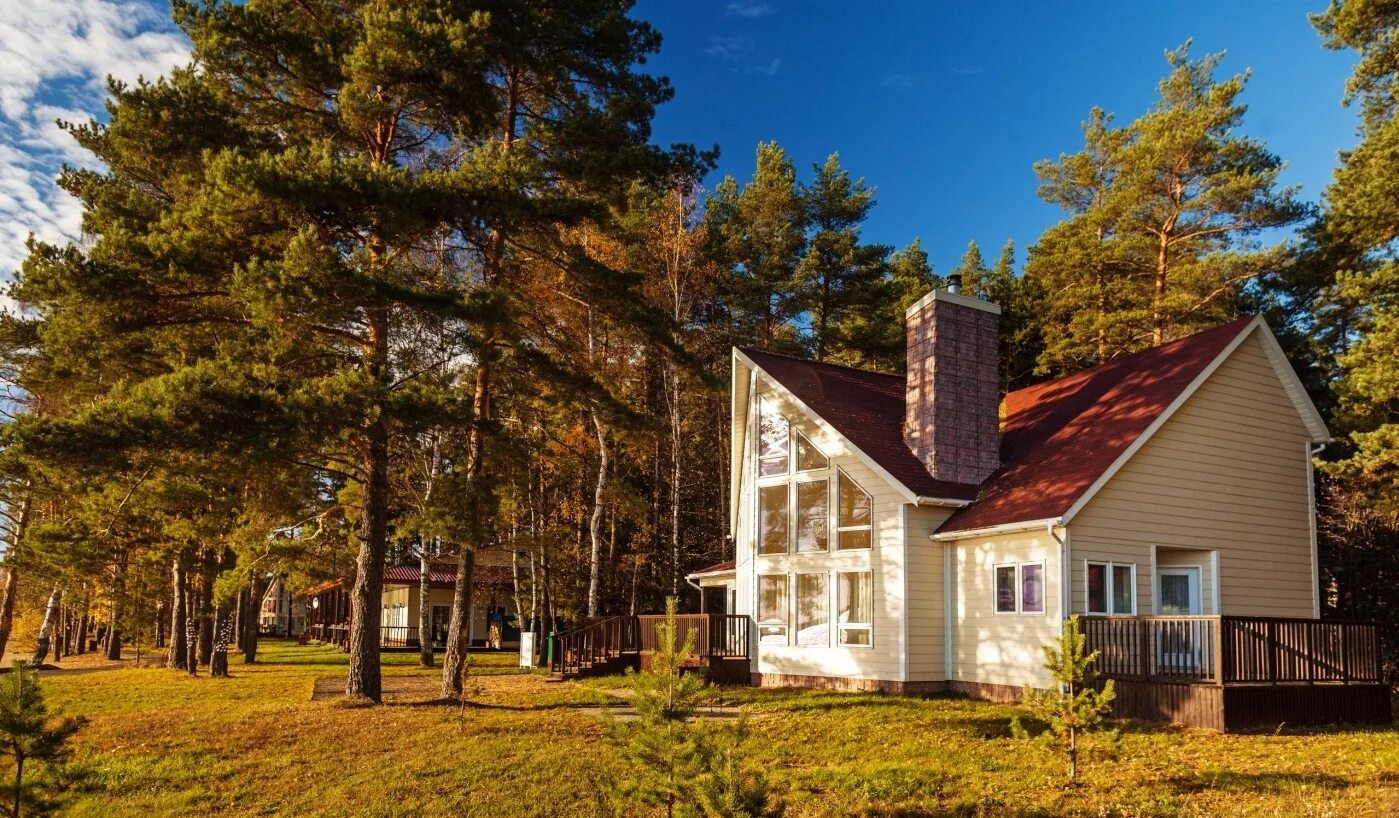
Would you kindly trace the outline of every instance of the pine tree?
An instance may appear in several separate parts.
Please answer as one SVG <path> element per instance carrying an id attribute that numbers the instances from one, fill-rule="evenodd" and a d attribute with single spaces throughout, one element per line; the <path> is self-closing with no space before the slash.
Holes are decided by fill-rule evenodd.
<path id="1" fill-rule="evenodd" d="M 1324 468 L 1385 513 L 1399 512 L 1399 353 L 1399 264 L 1393 259 L 1399 227 L 1399 127 L 1397 82 L 1399 77 L 1399 13 L 1392 5 L 1371 0 L 1339 0 L 1312 19 L 1328 49 L 1352 49 L 1361 56 L 1347 85 L 1345 103 L 1361 106 L 1360 144 L 1345 154 L 1326 195 L 1326 211 L 1317 231 L 1325 265 L 1316 319 L 1325 326 L 1341 319 L 1338 392 L 1341 425 L 1348 433 L 1346 455 Z"/>
<path id="2" fill-rule="evenodd" d="M 1040 363 L 1045 372 L 1064 372 L 1165 342 L 1226 320 L 1239 312 L 1244 291 L 1285 260 L 1279 248 L 1254 249 L 1249 240 L 1265 231 L 1294 224 L 1308 214 L 1293 189 L 1277 187 L 1283 163 L 1259 141 L 1238 134 L 1246 109 L 1237 99 L 1246 85 L 1247 73 L 1218 82 L 1215 77 L 1221 54 L 1191 61 L 1188 44 L 1166 54 L 1171 71 L 1159 84 L 1160 98 L 1147 113 L 1122 129 L 1113 127 L 1111 117 L 1096 108 L 1085 125 L 1085 148 L 1081 153 L 1037 164 L 1042 198 L 1066 208 L 1071 218 L 1048 231 L 1031 251 L 1027 271 L 1047 297 L 1046 320 L 1069 331 L 1050 341 Z"/>
<path id="3" fill-rule="evenodd" d="M 17 661 L 10 672 L 0 682 L 0 753 L 12 759 L 14 766 L 12 781 L 3 786 L 9 796 L 11 817 L 18 818 L 24 805 L 28 805 L 28 812 L 46 812 L 50 805 L 42 792 L 25 780 L 26 764 L 36 761 L 51 764 L 61 762 L 69 753 L 67 742 L 85 723 L 80 717 L 55 718 L 45 705 L 36 672 Z"/>
<path id="4" fill-rule="evenodd" d="M 1055 642 L 1044 646 L 1045 668 L 1049 671 L 1057 685 L 1056 689 L 1042 691 L 1026 687 L 1022 703 L 1035 717 L 1046 721 L 1068 757 L 1068 776 L 1071 781 L 1077 777 L 1080 737 L 1099 728 L 1111 708 L 1115 695 L 1114 680 L 1107 680 L 1100 688 L 1096 687 L 1097 675 L 1093 667 L 1099 655 L 1098 651 L 1086 652 L 1086 638 L 1080 629 L 1076 614 L 1065 622 L 1061 634 Z"/>
<path id="5" fill-rule="evenodd" d="M 879 315 L 889 308 L 885 261 L 889 248 L 861 243 L 860 229 L 874 204 L 874 192 L 862 179 L 852 180 L 833 152 L 822 165 L 815 166 L 815 179 L 799 189 L 809 231 L 806 250 L 796 268 L 792 286 L 797 295 L 797 308 L 806 315 L 809 326 L 807 344 L 814 358 L 858 365 L 867 362 L 868 336 Z"/>
<path id="6" fill-rule="evenodd" d="M 801 348 L 793 321 L 801 308 L 793 291 L 793 282 L 806 245 L 806 221 L 793 164 L 776 142 L 758 145 L 754 176 L 740 189 L 734 177 L 727 177 L 716 186 L 706 205 L 706 222 L 715 254 L 726 274 L 720 279 L 718 295 L 727 325 L 725 335 L 735 344 L 754 344 L 762 348 L 795 351 Z"/>

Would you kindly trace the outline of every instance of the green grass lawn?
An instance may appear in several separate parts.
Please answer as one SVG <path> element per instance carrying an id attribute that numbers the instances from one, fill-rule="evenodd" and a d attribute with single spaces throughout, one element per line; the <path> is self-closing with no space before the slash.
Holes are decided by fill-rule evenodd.
<path id="1" fill-rule="evenodd" d="M 424 700 L 401 700 L 377 707 L 355 707 L 340 701 L 309 701 L 315 678 L 345 672 L 345 654 L 330 648 L 267 643 L 256 666 L 233 665 L 233 679 L 192 678 L 165 669 L 137 668 L 45 677 L 44 686 L 50 705 L 91 720 L 78 738 L 75 766 L 83 781 L 64 813 L 79 816 L 248 815 L 403 816 L 584 816 L 594 814 L 598 783 L 623 774 L 600 719 L 569 705 L 606 703 L 623 678 L 549 685 L 539 673 L 515 673 L 509 654 L 472 656 L 477 694 L 466 711 Z M 721 698 L 750 714 L 751 754 L 762 760 L 794 816 L 1078 815 L 1087 816 L 1399 816 L 1399 734 L 1392 729 L 1241 735 L 1139 726 L 1128 727 L 1115 748 L 1094 753 L 1077 787 L 1064 786 L 1062 759 L 1040 744 L 1009 737 L 1014 708 L 954 698 L 917 698 L 811 691 L 725 689 Z M 385 674 L 434 674 L 414 667 L 416 655 L 387 655 Z"/>

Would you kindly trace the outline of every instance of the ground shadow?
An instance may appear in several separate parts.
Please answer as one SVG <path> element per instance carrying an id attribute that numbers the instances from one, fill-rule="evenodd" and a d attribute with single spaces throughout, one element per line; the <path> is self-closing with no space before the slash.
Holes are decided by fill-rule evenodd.
<path id="1" fill-rule="evenodd" d="M 1344 777 L 1323 773 L 1259 772 L 1244 772 L 1224 770 L 1187 776 L 1178 776 L 1167 779 L 1166 784 L 1179 793 L 1191 793 L 1212 790 L 1217 790 L 1260 793 L 1275 793 L 1299 787 L 1310 787 L 1324 789 L 1345 789 L 1352 783 Z"/>

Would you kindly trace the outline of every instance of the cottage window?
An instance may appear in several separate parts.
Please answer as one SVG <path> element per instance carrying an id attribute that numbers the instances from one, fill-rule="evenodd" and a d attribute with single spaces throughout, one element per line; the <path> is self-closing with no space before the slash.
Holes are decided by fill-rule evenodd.
<path id="1" fill-rule="evenodd" d="M 843 572 L 838 574 L 837 600 L 838 644 L 842 646 L 855 646 L 868 647 L 872 645 L 872 574 L 868 572 Z"/>
<path id="2" fill-rule="evenodd" d="M 796 434 L 796 453 L 797 471 L 807 471 L 824 469 L 829 467 L 829 459 L 799 430 Z"/>
<path id="3" fill-rule="evenodd" d="M 789 537 L 788 504 L 788 487 L 784 484 L 771 486 L 767 486 L 759 488 L 760 508 L 760 552 L 764 554 L 781 554 L 787 552 Z"/>
<path id="4" fill-rule="evenodd" d="M 825 573 L 797 574 L 798 593 L 797 618 L 797 645 L 805 647 L 828 647 L 830 643 L 829 627 L 830 623 L 829 606 L 828 577 Z"/>
<path id="5" fill-rule="evenodd" d="M 1088 562 L 1086 566 L 1087 613 L 1101 615 L 1132 615 L 1135 611 L 1135 564 Z"/>
<path id="6" fill-rule="evenodd" d="M 994 601 L 995 613 L 1016 614 L 1036 614 L 1045 612 L 1045 580 L 1044 565 L 1041 561 L 1031 563 L 993 565 Z"/>
<path id="7" fill-rule="evenodd" d="M 766 645 L 786 645 L 788 641 L 787 631 L 788 625 L 788 578 L 784 575 L 764 575 L 758 577 L 758 604 L 757 609 L 758 621 L 759 643 Z"/>
<path id="8" fill-rule="evenodd" d="M 759 477 L 786 475 L 789 471 L 790 449 L 790 423 L 770 402 L 763 400 L 760 404 L 759 456 Z"/>
<path id="9" fill-rule="evenodd" d="M 818 481 L 797 483 L 797 517 L 796 548 L 797 552 L 823 552 L 828 550 L 829 506 L 829 485 L 827 480 L 823 479 Z"/>
<path id="10" fill-rule="evenodd" d="M 837 547 L 842 550 L 857 549 L 868 549 L 871 545 L 871 497 L 842 471 L 838 471 L 838 496 Z"/>

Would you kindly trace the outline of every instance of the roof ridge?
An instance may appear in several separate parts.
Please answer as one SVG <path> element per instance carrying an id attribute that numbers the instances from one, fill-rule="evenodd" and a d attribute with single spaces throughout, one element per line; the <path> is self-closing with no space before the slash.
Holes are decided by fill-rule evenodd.
<path id="1" fill-rule="evenodd" d="M 887 372 L 875 369 L 869 369 L 843 364 L 816 360 L 786 353 L 781 353 L 755 347 L 741 346 L 735 346 L 738 350 L 746 354 L 754 353 L 787 359 L 806 364 L 850 371 L 866 375 L 876 375 L 901 379 L 906 376 L 901 373 Z"/>
<path id="2" fill-rule="evenodd" d="M 1006 398 L 1030 390 L 1044 388 L 1074 378 L 1083 377 L 1107 368 L 1129 363 L 1152 354 L 1158 354 L 1173 347 L 1204 335 L 1220 331 L 1229 326 L 1248 323 L 1258 317 L 1257 315 L 1244 315 L 1231 320 L 1167 342 L 1158 346 L 1146 348 L 1105 362 L 1020 388 L 1006 394 Z"/>

